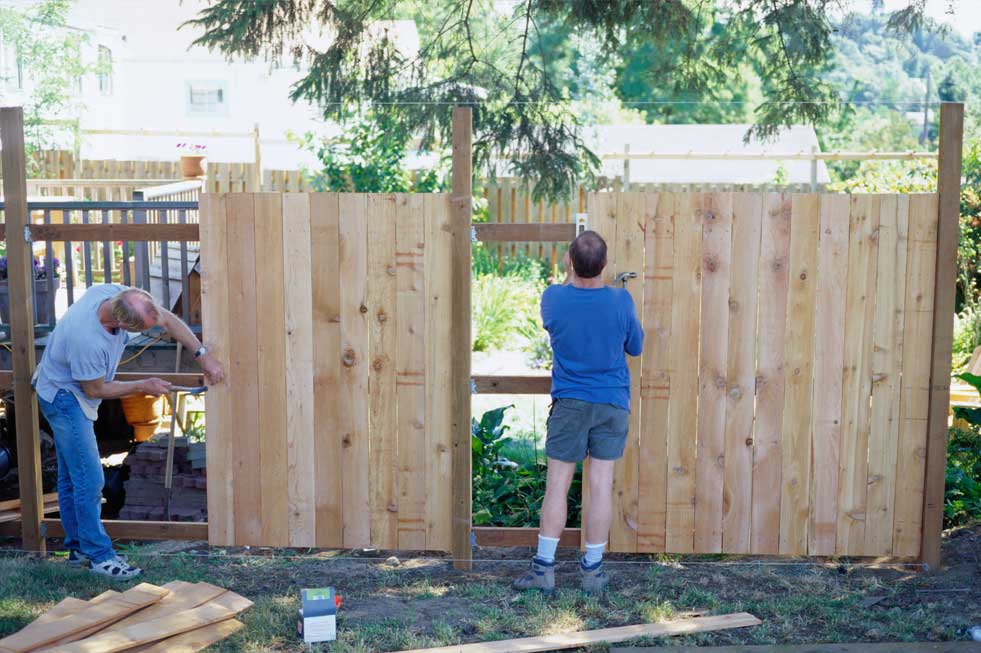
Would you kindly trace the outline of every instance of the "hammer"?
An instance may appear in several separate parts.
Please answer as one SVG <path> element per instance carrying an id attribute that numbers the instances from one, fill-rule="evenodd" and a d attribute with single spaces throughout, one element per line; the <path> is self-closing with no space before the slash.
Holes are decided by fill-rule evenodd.
<path id="1" fill-rule="evenodd" d="M 637 278 L 637 272 L 622 272 L 617 274 L 614 280 L 615 285 L 619 284 L 620 286 L 625 288 L 628 280 Z"/>

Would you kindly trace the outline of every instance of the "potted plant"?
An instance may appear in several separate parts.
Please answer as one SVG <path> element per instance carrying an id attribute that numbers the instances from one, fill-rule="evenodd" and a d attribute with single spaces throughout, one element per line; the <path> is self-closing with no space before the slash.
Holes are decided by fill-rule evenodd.
<path id="1" fill-rule="evenodd" d="M 182 176 L 187 179 L 196 179 L 204 176 L 205 172 L 202 163 L 205 157 L 206 146 L 202 144 L 185 143 L 180 143 L 176 146 L 180 152 L 180 163 Z"/>
<path id="2" fill-rule="evenodd" d="M 35 257 L 33 262 L 36 320 L 36 324 L 48 324 L 50 320 L 50 305 L 48 280 L 48 272 L 43 261 Z M 0 256 L 0 319 L 4 323 L 9 323 L 8 265 L 7 256 Z M 53 258 L 52 263 L 53 289 L 56 293 L 60 286 L 60 262 L 58 258 Z"/>

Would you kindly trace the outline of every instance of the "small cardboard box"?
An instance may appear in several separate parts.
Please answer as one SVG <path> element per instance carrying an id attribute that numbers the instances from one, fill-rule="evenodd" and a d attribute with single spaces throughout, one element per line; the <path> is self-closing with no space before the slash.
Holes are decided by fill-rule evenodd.
<path id="1" fill-rule="evenodd" d="M 339 601 L 332 586 L 327 588 L 305 589 L 301 591 L 302 607 L 299 612 L 298 630 L 305 643 L 312 643 L 336 640 L 336 614 Z"/>

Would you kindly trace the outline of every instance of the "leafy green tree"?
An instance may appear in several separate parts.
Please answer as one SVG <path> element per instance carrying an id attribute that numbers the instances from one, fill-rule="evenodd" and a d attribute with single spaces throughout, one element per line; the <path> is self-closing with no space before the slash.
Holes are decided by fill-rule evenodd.
<path id="1" fill-rule="evenodd" d="M 844 3 L 840 0 L 741 0 L 737 2 L 694 2 L 690 0 L 525 0 L 514 4 L 511 13 L 499 12 L 500 3 L 484 0 L 441 3 L 401 0 L 266 0 L 262 3 L 216 0 L 189 23 L 204 30 L 195 43 L 235 56 L 287 58 L 308 63 L 307 74 L 293 86 L 292 97 L 319 105 L 327 119 L 339 120 L 355 107 L 384 113 L 410 133 L 421 135 L 424 147 L 450 140 L 450 105 L 473 105 L 476 163 L 489 169 L 493 159 L 503 160 L 515 176 L 536 179 L 535 198 L 568 196 L 578 181 L 596 169 L 599 163 L 580 135 L 581 119 L 568 102 L 575 90 L 556 70 L 542 33 L 542 25 L 556 24 L 571 33 L 595 39 L 601 54 L 610 57 L 623 50 L 641 52 L 646 43 L 665 64 L 650 71 L 648 85 L 715 101 L 732 76 L 752 65 L 761 80 L 754 133 L 772 137 L 783 125 L 824 122 L 834 114 L 840 99 L 824 74 L 832 58 L 832 13 Z M 417 51 L 407 53 L 384 28 L 386 20 L 417 16 L 421 42 Z M 908 31 L 923 26 L 923 2 L 909 0 L 909 6 L 890 15 L 890 26 Z M 317 24 L 333 37 L 325 49 L 304 44 L 303 34 Z"/>
<path id="2" fill-rule="evenodd" d="M 958 84 L 954 77 L 953 72 L 948 72 L 941 82 L 938 88 L 938 95 L 941 101 L 946 102 L 960 102 L 964 100 L 964 90 Z"/>

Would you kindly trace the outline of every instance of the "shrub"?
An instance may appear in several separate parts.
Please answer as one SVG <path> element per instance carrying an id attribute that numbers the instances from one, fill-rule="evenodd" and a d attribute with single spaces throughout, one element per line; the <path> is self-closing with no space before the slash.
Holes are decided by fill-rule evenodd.
<path id="1" fill-rule="evenodd" d="M 515 336 L 521 336 L 523 327 L 537 318 L 541 294 L 544 286 L 535 270 L 529 268 L 524 275 L 514 271 L 502 276 L 495 273 L 485 273 L 473 277 L 472 292 L 472 317 L 473 351 L 485 351 L 502 347 L 514 341 Z"/>
<path id="2" fill-rule="evenodd" d="M 956 526 L 981 518 L 981 408 L 954 407 L 955 426 L 950 430 L 947 453 L 947 463 L 944 508 L 944 522 L 946 527 Z M 981 377 L 970 374 L 961 374 L 956 377 L 965 380 L 981 393 Z"/>

